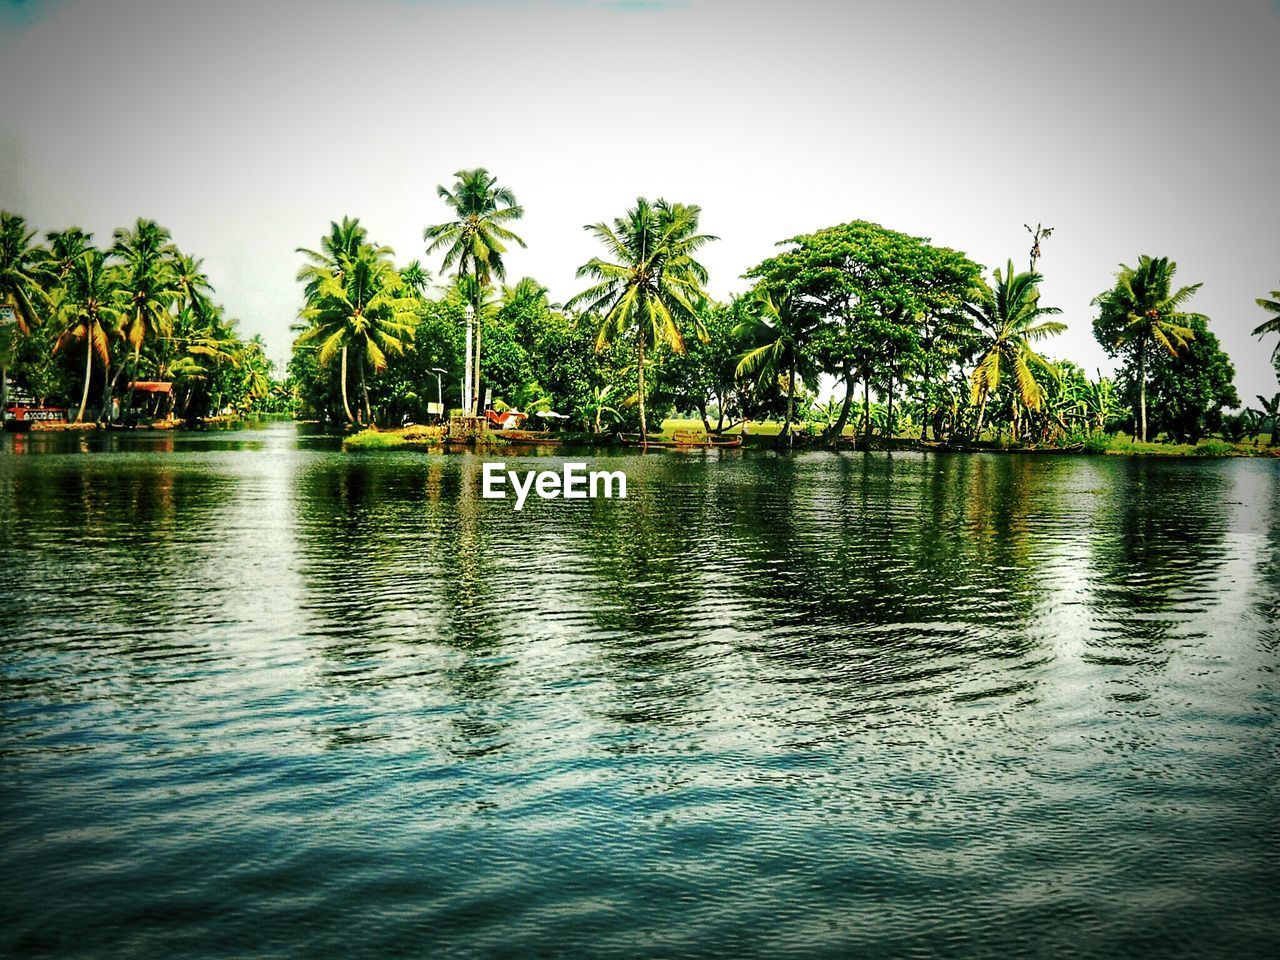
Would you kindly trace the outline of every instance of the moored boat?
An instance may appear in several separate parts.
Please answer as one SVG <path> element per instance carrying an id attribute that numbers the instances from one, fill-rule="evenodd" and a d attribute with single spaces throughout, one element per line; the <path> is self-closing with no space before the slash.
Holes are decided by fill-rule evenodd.
<path id="1" fill-rule="evenodd" d="M 624 446 L 633 447 L 679 449 L 725 449 L 741 447 L 743 441 L 741 435 L 730 437 L 713 437 L 708 435 L 676 432 L 671 439 L 649 437 L 645 438 L 638 434 L 618 434 L 620 441 Z"/>

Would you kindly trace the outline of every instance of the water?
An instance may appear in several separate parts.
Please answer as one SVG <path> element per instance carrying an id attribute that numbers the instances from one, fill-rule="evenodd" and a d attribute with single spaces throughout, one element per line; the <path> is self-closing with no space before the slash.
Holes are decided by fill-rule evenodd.
<path id="1" fill-rule="evenodd" d="M 708 453 L 610 457 L 630 477 L 627 501 L 486 501 L 478 498 L 480 460 L 470 455 L 346 454 L 277 423 L 259 431 L 155 437 L 7 437 L 0 462 L 0 955 L 72 957 L 745 957 L 1268 956 L 1280 933 L 1280 462 L 988 456 Z M 512 468 L 557 465 L 507 453 Z"/>

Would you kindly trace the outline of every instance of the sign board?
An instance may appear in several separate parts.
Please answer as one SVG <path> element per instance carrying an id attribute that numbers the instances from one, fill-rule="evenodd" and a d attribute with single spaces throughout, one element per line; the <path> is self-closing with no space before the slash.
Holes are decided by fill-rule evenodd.
<path id="1" fill-rule="evenodd" d="M 16 313 L 14 307 L 10 305 L 0 305 L 0 326 L 16 323 Z"/>
<path id="2" fill-rule="evenodd" d="M 443 415 L 444 410 L 444 406 L 442 403 L 434 402 L 428 402 L 426 405 L 428 415 L 434 415 L 439 416 Z"/>
<path id="3" fill-rule="evenodd" d="M 486 388 L 485 393 L 484 408 L 487 409 L 491 408 L 492 402 L 492 388 Z"/>

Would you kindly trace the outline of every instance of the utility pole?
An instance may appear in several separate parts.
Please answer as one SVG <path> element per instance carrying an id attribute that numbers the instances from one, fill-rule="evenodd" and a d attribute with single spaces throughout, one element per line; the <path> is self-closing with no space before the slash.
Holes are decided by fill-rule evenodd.
<path id="1" fill-rule="evenodd" d="M 1033 243 L 1030 252 L 1030 268 L 1031 272 L 1036 272 L 1036 263 L 1041 255 L 1041 241 L 1048 238 L 1052 235 L 1054 228 L 1050 227 L 1045 227 L 1038 223 L 1034 229 L 1027 224 L 1024 224 L 1025 229 L 1033 236 Z"/>

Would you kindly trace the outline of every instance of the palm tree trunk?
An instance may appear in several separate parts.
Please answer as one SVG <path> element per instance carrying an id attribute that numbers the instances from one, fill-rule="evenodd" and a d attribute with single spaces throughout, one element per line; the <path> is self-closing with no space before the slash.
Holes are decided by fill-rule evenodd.
<path id="1" fill-rule="evenodd" d="M 109 414 L 110 400 L 114 381 L 111 373 L 110 364 L 110 353 L 108 350 L 108 360 L 104 367 L 104 373 L 101 408 L 97 420 L 101 422 L 105 421 Z"/>
<path id="2" fill-rule="evenodd" d="M 347 346 L 344 345 L 341 353 L 340 376 L 341 396 L 344 410 L 349 424 L 355 422 L 355 418 L 352 413 L 348 399 L 347 388 Z"/>
<path id="3" fill-rule="evenodd" d="M 987 402 L 987 397 L 984 393 L 980 406 L 980 411 L 974 438 L 975 441 L 980 441 L 985 417 L 985 410 Z"/>
<path id="4" fill-rule="evenodd" d="M 365 366 L 363 357 L 358 357 L 357 362 L 359 377 L 359 384 L 364 420 L 366 426 L 373 426 L 373 421 L 369 399 L 365 370 Z"/>
<path id="5" fill-rule="evenodd" d="M 894 396 L 894 377 L 891 369 L 889 376 L 888 384 L 887 403 L 886 438 L 892 440 L 894 433 L 893 406 Z"/>
<path id="6" fill-rule="evenodd" d="M 1139 397 L 1141 442 L 1147 442 L 1147 434 L 1148 430 L 1146 408 L 1145 359 L 1145 343 L 1140 341 L 1138 347 L 1139 385 Z"/>
<path id="7" fill-rule="evenodd" d="M 864 433 L 865 449 L 870 450 L 872 438 L 872 422 L 870 402 L 869 397 L 870 375 L 869 369 L 864 376 Z"/>
<path id="8" fill-rule="evenodd" d="M 74 422 L 78 423 L 82 422 L 87 404 L 92 368 L 92 334 L 86 330 L 86 361 L 83 390 L 81 403 Z"/>
<path id="9" fill-rule="evenodd" d="M 126 402 L 121 412 L 123 418 L 127 418 L 131 412 L 140 358 L 140 353 L 141 341 L 135 347 L 133 359 L 131 366 L 131 376 L 129 389 Z"/>
<path id="10" fill-rule="evenodd" d="M 788 393 L 786 413 L 787 445 L 790 450 L 793 445 L 793 433 L 790 428 L 794 414 L 795 361 L 794 351 L 792 350 L 788 374 Z"/>
<path id="11" fill-rule="evenodd" d="M 642 333 L 638 339 L 637 349 L 638 355 L 637 370 L 638 374 L 640 426 L 641 430 L 641 450 L 647 450 L 647 427 L 645 401 L 644 354 L 644 338 Z"/>
<path id="12" fill-rule="evenodd" d="M 856 381 L 851 372 L 846 372 L 844 376 L 846 391 L 839 416 L 836 421 L 827 431 L 826 437 L 833 442 L 839 438 L 847 424 L 853 396 L 856 388 Z"/>

